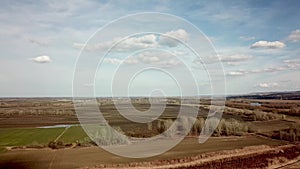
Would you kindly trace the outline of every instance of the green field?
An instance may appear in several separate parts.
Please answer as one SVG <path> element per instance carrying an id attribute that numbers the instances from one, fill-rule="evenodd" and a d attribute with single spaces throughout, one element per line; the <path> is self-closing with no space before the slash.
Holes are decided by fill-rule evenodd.
<path id="1" fill-rule="evenodd" d="M 50 141 L 54 141 L 65 129 L 66 128 L 10 128 L 6 129 L 0 129 L 0 151 L 3 151 L 5 147 L 10 146 L 28 146 L 47 145 Z M 68 143 L 72 143 L 78 141 L 80 142 L 89 140 L 87 136 L 83 130 L 80 126 L 73 126 L 69 128 L 68 128 L 64 134 L 57 141 L 61 141 L 66 144 Z"/>
<path id="2" fill-rule="evenodd" d="M 58 140 L 58 141 L 62 141 L 64 143 L 73 143 L 78 141 L 79 142 L 86 141 L 90 140 L 86 133 L 85 132 L 82 128 L 83 127 L 77 126 L 73 126 L 69 128 Z"/>
<path id="3" fill-rule="evenodd" d="M 41 128 L 18 128 L 16 129 L 0 129 L 0 146 L 19 146 L 35 144 L 45 144 L 52 140 L 53 140 L 65 129 L 63 128 L 47 128 L 49 129 Z"/>

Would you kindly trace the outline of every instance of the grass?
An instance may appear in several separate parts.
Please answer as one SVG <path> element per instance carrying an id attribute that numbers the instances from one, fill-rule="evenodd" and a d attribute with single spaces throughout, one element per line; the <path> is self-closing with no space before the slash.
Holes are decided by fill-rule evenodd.
<path id="1" fill-rule="evenodd" d="M 3 152 L 7 146 L 44 146 L 55 140 L 66 128 L 11 128 L 9 129 L 0 129 L 0 152 Z M 64 143 L 62 144 L 79 143 L 84 143 L 91 142 L 91 140 L 80 126 L 73 126 L 68 128 L 64 134 L 56 141 Z M 100 143 L 105 142 L 105 144 L 112 142 L 116 144 L 121 143 L 128 141 L 124 138 L 112 137 L 110 131 L 104 130 L 106 131 L 101 130 L 101 133 L 97 132 L 95 138 L 99 140 Z"/>
<path id="2" fill-rule="evenodd" d="M 85 141 L 89 138 L 85 132 L 82 128 L 81 126 L 73 126 L 71 127 L 62 135 L 58 141 L 62 141 L 64 143 L 72 143 Z"/>
<path id="3" fill-rule="evenodd" d="M 8 128 L 10 129 L 0 129 L 0 147 L 9 146 L 15 146 L 36 145 L 45 145 L 56 138 L 64 129 L 65 128 L 51 128 L 47 129 L 41 128 L 16 128 L 18 129 L 12 128 Z"/>
<path id="4" fill-rule="evenodd" d="M 1 153 L 6 151 L 5 146 L 0 146 L 0 153 Z"/>
<path id="5" fill-rule="evenodd" d="M 124 144 L 128 142 L 126 138 L 119 135 L 115 135 L 114 131 L 105 126 L 98 126 L 94 128 L 98 130 L 91 133 L 93 136 L 93 141 L 90 139 L 81 126 L 73 126 L 69 128 L 66 131 L 57 141 L 65 144 L 76 143 L 83 143 L 83 144 L 87 143 L 96 142 L 102 145 L 120 144 Z M 119 128 L 115 128 L 118 132 L 123 133 L 121 129 L 118 127 Z"/>
<path id="6" fill-rule="evenodd" d="M 20 146 L 41 145 L 47 145 L 50 141 L 54 141 L 65 129 L 66 128 L 10 128 L 0 129 L 0 152 L 7 146 Z M 90 141 L 89 137 L 87 135 L 81 126 L 73 126 L 68 129 L 67 130 L 67 131 L 57 140 L 63 142 L 65 144 L 79 142 Z"/>

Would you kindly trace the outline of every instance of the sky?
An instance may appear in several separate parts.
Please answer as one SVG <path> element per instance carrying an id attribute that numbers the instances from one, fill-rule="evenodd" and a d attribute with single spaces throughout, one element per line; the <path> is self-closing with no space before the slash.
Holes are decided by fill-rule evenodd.
<path id="1" fill-rule="evenodd" d="M 223 94 L 242 94 L 256 92 L 279 91 L 292 91 L 300 89 L 300 9 L 300 1 L 283 0 L 262 1 L 258 0 L 240 1 L 182 1 L 178 0 L 166 1 L 103 1 L 85 0 L 59 1 L 55 0 L 43 1 L 13 1 L 3 0 L 0 7 L 0 85 L 0 97 L 57 97 L 72 96 L 75 90 L 82 95 L 93 93 L 97 96 L 117 96 L 170 95 Z M 116 46 L 104 57 L 105 52 L 116 44 Z M 193 47 L 192 51 L 187 45 Z"/>

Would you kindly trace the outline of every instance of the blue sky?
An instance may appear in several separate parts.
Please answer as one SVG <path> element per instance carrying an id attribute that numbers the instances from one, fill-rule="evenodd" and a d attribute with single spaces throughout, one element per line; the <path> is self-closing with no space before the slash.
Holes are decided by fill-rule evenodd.
<path id="1" fill-rule="evenodd" d="M 111 21 L 127 15 L 143 12 L 162 12 L 182 17 L 193 24 L 205 34 L 212 42 L 223 65 L 226 79 L 226 90 L 228 94 L 233 94 L 266 91 L 276 91 L 299 90 L 300 86 L 299 72 L 300 68 L 300 2 L 296 0 L 274 1 L 261 1 L 257 0 L 245 1 L 129 1 L 93 1 L 87 0 L 59 1 L 52 0 L 48 1 L 2 1 L 0 8 L 0 47 L 1 51 L 0 60 L 0 97 L 13 96 L 72 96 L 72 81 L 77 57 L 83 44 L 100 28 Z M 183 50 L 182 45 L 176 45 L 176 48 L 171 48 L 169 41 L 165 41 L 167 45 L 161 50 L 169 50 L 182 56 L 179 60 L 173 59 L 166 60 L 168 52 L 158 54 L 152 51 L 141 56 L 137 54 L 130 57 L 132 53 L 120 52 L 113 53 L 105 59 L 95 78 L 95 83 L 87 82 L 81 85 L 87 88 L 95 88 L 96 94 L 100 96 L 108 96 L 112 95 L 110 88 L 114 71 L 123 59 L 127 59 L 126 63 L 136 64 L 140 68 L 150 63 L 157 66 L 172 71 L 180 80 L 188 77 L 178 67 L 178 62 L 184 63 L 190 61 L 187 65 L 197 75 L 205 78 L 196 78 L 196 83 L 199 88 L 200 94 L 210 94 L 209 80 L 203 71 L 194 70 L 192 64 L 197 61 L 188 57 L 193 54 Z M 129 90 L 131 95 L 147 95 L 154 89 L 164 89 L 165 95 L 178 95 L 179 89 L 170 77 L 154 71 L 137 77 Z M 161 34 L 172 35 L 181 40 L 197 44 L 197 37 L 194 32 L 190 32 L 184 26 L 171 28 L 163 22 L 158 26 Z M 126 32 L 134 31 L 134 27 L 128 25 L 128 31 L 121 27 L 109 30 L 111 39 L 100 39 L 103 45 L 116 40 L 111 37 L 120 38 L 119 31 Z M 154 39 L 151 33 L 132 38 L 134 45 L 148 44 L 148 40 Z M 203 56 L 210 65 L 214 65 L 216 61 L 207 56 Z M 192 95 L 195 91 L 191 90 L 186 93 Z M 95 44 L 99 39 L 93 38 Z M 155 35 L 156 40 L 161 38 Z M 118 91 L 116 95 L 122 95 Z M 124 72 L 131 69 L 126 68 Z M 153 41 L 152 45 L 158 42 Z M 147 40 L 146 44 L 143 38 Z"/>

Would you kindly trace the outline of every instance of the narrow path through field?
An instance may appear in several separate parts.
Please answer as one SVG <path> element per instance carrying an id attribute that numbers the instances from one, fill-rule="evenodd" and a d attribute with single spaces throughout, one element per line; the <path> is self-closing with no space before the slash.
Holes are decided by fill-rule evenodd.
<path id="1" fill-rule="evenodd" d="M 58 135 L 56 139 L 55 138 L 54 142 L 58 141 L 61 136 L 71 127 L 69 126 L 65 127 L 65 128 L 60 135 Z"/>
<path id="2" fill-rule="evenodd" d="M 51 169 L 54 161 L 55 161 L 56 155 L 58 154 L 55 153 L 52 158 L 51 163 L 50 161 L 48 169 Z"/>

